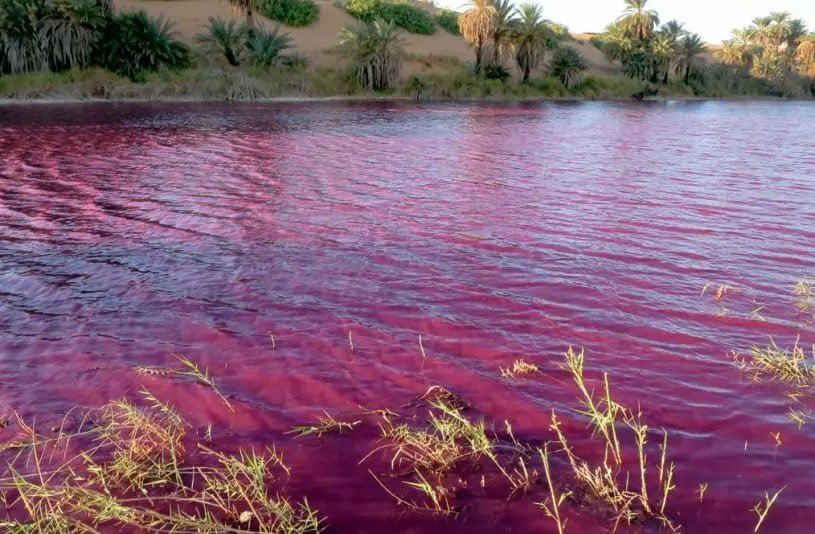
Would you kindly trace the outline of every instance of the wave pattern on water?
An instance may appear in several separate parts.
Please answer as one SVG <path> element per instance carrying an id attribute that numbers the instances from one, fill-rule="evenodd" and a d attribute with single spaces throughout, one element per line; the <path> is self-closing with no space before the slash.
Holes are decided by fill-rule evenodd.
<path id="1" fill-rule="evenodd" d="M 0 107 L 0 407 L 47 420 L 75 405 L 92 405 L 138 390 L 133 365 L 168 365 L 177 352 L 208 365 L 226 393 L 251 408 L 224 424 L 221 437 L 247 444 L 289 439 L 280 432 L 325 410 L 338 414 L 364 406 L 399 406 L 431 384 L 442 383 L 470 398 L 487 417 L 512 420 L 521 435 L 542 440 L 549 409 L 572 406 L 575 395 L 559 365 L 567 345 L 585 346 L 592 374 L 608 371 L 622 400 L 641 403 L 651 426 L 674 430 L 680 489 L 677 503 L 690 532 L 752 527 L 751 509 L 766 488 L 791 485 L 774 512 L 777 528 L 794 533 L 812 503 L 815 432 L 786 423 L 781 387 L 757 387 L 741 380 L 726 354 L 775 337 L 779 343 L 815 342 L 813 330 L 799 327 L 790 289 L 797 279 L 815 273 L 815 155 L 810 135 L 813 104 L 698 102 L 646 104 L 397 105 L 393 104 L 269 105 L 111 105 Z M 340 530 L 373 531 L 398 519 L 362 468 L 350 471 L 362 444 L 351 438 L 318 448 L 294 442 L 294 460 L 324 473 L 299 485 Z M 463 524 L 425 523 L 446 529 L 551 528 L 531 503 L 506 504 L 498 497 Z M 217 403 L 189 395 L 200 390 L 150 384 L 203 425 L 218 417 Z M 497 368 L 521 356 L 536 363 L 561 381 L 509 383 L 498 378 Z M 699 292 L 708 281 L 738 287 L 723 311 Z M 708 479 L 716 514 L 698 516 L 693 490 Z M 770 433 L 782 430 L 787 442 L 776 452 Z M 416 340 L 420 333 L 429 357 L 422 363 Z M 405 531 L 423 524 L 402 519 L 397 525 Z M 763 322 L 750 312 L 762 305 Z M 350 329 L 356 350 L 347 348 Z"/>

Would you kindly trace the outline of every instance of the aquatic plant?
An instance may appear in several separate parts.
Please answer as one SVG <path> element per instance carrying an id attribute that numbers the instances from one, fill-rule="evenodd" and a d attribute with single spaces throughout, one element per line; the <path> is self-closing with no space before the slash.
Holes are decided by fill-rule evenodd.
<path id="1" fill-rule="evenodd" d="M 523 359 L 519 359 L 514 361 L 511 367 L 503 368 L 499 368 L 502 377 L 507 378 L 514 378 L 518 376 L 532 374 L 541 372 L 537 365 L 525 362 Z"/>
<path id="2" fill-rule="evenodd" d="M 323 520 L 307 501 L 293 502 L 282 491 L 282 484 L 291 472 L 278 451 L 271 446 L 262 452 L 241 450 L 233 456 L 196 444 L 203 463 L 194 465 L 184 445 L 189 425 L 171 406 L 161 402 L 145 390 L 142 395 L 147 405 L 139 406 L 124 398 L 83 414 L 77 430 L 66 432 L 67 418 L 57 430 L 57 437 L 47 438 L 18 418 L 26 438 L 14 444 L 18 451 L 7 463 L 5 471 L 0 474 L 0 490 L 6 506 L 7 517 L 0 520 L 0 525 L 12 532 L 91 532 L 131 529 L 155 532 L 263 532 L 304 533 L 321 531 Z M 76 443 L 87 445 L 74 454 Z"/>

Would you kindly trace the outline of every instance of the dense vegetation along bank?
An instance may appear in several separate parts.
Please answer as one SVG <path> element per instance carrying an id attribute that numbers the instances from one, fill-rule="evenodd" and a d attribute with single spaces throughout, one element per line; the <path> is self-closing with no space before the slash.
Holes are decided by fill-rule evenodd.
<path id="1" fill-rule="evenodd" d="M 588 43 L 575 40 L 567 28 L 544 18 L 544 10 L 537 4 L 512 5 L 509 0 L 473 0 L 463 13 L 435 9 L 430 5 L 382 0 L 350 0 L 336 4 L 359 21 L 343 28 L 332 51 L 338 67 L 328 69 L 312 65 L 312 58 L 296 50 L 292 37 L 278 25 L 268 26 L 256 19 L 257 13 L 293 28 L 307 26 L 319 21 L 319 7 L 311 0 L 231 0 L 245 18 L 242 22 L 211 17 L 191 44 L 181 41 L 170 21 L 148 16 L 144 11 L 118 12 L 110 0 L 0 0 L 0 97 L 19 99 L 242 99 L 339 96 L 432 99 L 604 98 L 683 97 L 784 97 L 807 98 L 815 96 L 815 34 L 807 33 L 804 23 L 783 12 L 756 19 L 751 27 L 737 32 L 715 55 L 716 62 L 702 57 L 709 54 L 698 35 L 688 32 L 678 20 L 660 25 L 659 14 L 647 8 L 646 0 L 627 0 L 624 13 Z M 472 64 L 451 56 L 408 54 L 405 49 L 404 32 L 426 35 L 442 30 L 460 36 L 472 46 Z M 602 51 L 611 66 L 607 73 L 590 72 L 583 53 L 589 45 Z M 422 74 L 405 73 L 408 64 L 422 64 Z"/>

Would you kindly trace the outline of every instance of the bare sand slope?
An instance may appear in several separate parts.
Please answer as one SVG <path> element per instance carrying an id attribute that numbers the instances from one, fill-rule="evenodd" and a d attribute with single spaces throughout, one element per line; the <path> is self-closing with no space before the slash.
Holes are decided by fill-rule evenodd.
<path id="1" fill-rule="evenodd" d="M 234 11 L 225 0 L 115 0 L 121 10 L 145 10 L 150 16 L 162 16 L 176 23 L 175 28 L 180 38 L 189 43 L 193 43 L 195 35 L 203 31 L 209 17 L 218 17 L 243 21 L 244 16 Z M 338 43 L 338 34 L 344 26 L 353 24 L 357 21 L 341 9 L 333 5 L 327 0 L 316 0 L 320 10 L 319 20 L 307 28 L 292 28 L 283 26 L 284 30 L 291 34 L 297 51 L 309 57 L 313 66 L 321 67 L 335 67 L 343 65 L 346 61 L 341 55 L 330 52 Z M 474 57 L 473 51 L 461 37 L 452 35 L 440 28 L 432 35 L 419 35 L 403 32 L 402 37 L 405 42 L 405 49 L 413 57 L 405 66 L 403 74 L 407 75 L 425 72 L 443 70 L 444 65 L 428 56 L 442 56 L 466 63 L 473 61 Z M 589 41 L 589 35 L 579 33 L 575 46 L 587 60 L 590 72 L 597 74 L 612 74 L 620 72 L 619 66 L 610 64 Z M 258 15 L 258 20 L 268 26 L 274 26 L 275 22 Z"/>

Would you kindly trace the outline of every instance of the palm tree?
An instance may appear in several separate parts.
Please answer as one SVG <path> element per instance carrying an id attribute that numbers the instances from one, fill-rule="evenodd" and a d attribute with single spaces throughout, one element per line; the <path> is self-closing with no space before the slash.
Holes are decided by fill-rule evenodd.
<path id="1" fill-rule="evenodd" d="M 46 56 L 47 63 L 52 70 L 73 69 L 87 66 L 109 20 L 113 15 L 113 7 L 110 2 L 91 0 L 57 0 L 50 4 L 39 34 Z"/>
<path id="2" fill-rule="evenodd" d="M 800 72 L 805 75 L 815 75 L 815 34 L 810 34 L 810 35 L 802 39 L 797 50 L 797 59 L 799 66 Z"/>
<path id="3" fill-rule="evenodd" d="M 651 53 L 653 57 L 654 67 L 653 77 L 658 77 L 660 73 L 663 73 L 663 84 L 667 84 L 672 63 L 677 55 L 677 41 L 673 38 L 671 34 L 661 32 L 656 34 L 651 43 Z"/>
<path id="4" fill-rule="evenodd" d="M 768 77 L 771 60 L 772 46 L 774 37 L 773 19 L 769 16 L 764 17 L 758 17 L 754 19 L 750 31 L 751 37 L 761 48 L 760 58 L 762 63 L 763 77 Z"/>
<path id="5" fill-rule="evenodd" d="M 458 23 L 461 34 L 468 43 L 475 46 L 476 59 L 475 70 L 476 74 L 480 73 L 482 65 L 483 50 L 485 45 L 489 44 L 493 32 L 496 24 L 497 10 L 492 0 L 470 0 L 472 7 L 458 16 Z"/>
<path id="6" fill-rule="evenodd" d="M 670 37 L 676 42 L 688 32 L 684 28 L 684 24 L 674 19 L 669 21 L 661 26 L 660 31 Z"/>
<path id="7" fill-rule="evenodd" d="M 403 43 L 398 28 L 394 23 L 376 19 L 371 23 L 361 24 L 351 27 L 345 27 L 340 33 L 340 44 L 352 58 L 357 80 L 361 86 L 371 90 L 388 90 L 399 74 L 403 52 Z"/>
<path id="8" fill-rule="evenodd" d="M 512 39 L 517 21 L 515 17 L 515 9 L 510 0 L 494 0 L 494 4 L 496 11 L 495 22 L 491 38 L 491 49 L 492 51 L 491 64 L 496 65 L 502 64 L 511 51 L 512 47 Z"/>
<path id="9" fill-rule="evenodd" d="M 254 31 L 255 27 L 254 12 L 260 10 L 260 0 L 228 0 L 229 4 L 237 11 L 245 14 L 246 18 L 245 24 L 250 34 Z"/>
<path id="10" fill-rule="evenodd" d="M 659 24 L 659 18 L 656 11 L 646 9 L 647 0 L 625 0 L 627 7 L 624 13 L 618 20 L 621 24 L 626 35 L 633 40 L 646 40 L 652 36 L 655 27 Z"/>
<path id="11" fill-rule="evenodd" d="M 797 50 L 800 44 L 807 34 L 806 23 L 800 19 L 793 19 L 787 21 L 785 25 L 784 40 L 785 40 L 783 77 L 782 82 L 782 89 L 785 88 L 789 73 L 795 68 L 795 61 L 797 54 Z"/>
<path id="12" fill-rule="evenodd" d="M 542 7 L 538 4 L 527 3 L 521 5 L 517 11 L 519 21 L 513 37 L 516 45 L 515 60 L 522 73 L 522 81 L 527 82 L 532 71 L 536 69 L 545 59 L 545 53 L 551 41 L 555 38 L 555 34 L 550 28 L 551 21 L 543 18 Z"/>
<path id="13" fill-rule="evenodd" d="M 689 76 L 695 66 L 697 56 L 704 52 L 706 48 L 700 36 L 694 33 L 686 35 L 679 43 L 679 54 L 676 68 L 677 72 L 684 71 L 684 83 L 689 85 Z"/>
<path id="14" fill-rule="evenodd" d="M 571 89 L 580 85 L 583 80 L 583 73 L 587 68 L 585 60 L 577 50 L 569 46 L 563 46 L 557 48 L 554 53 L 550 65 L 550 75 L 557 77 L 567 89 Z"/>
<path id="15" fill-rule="evenodd" d="M 196 35 L 196 40 L 210 50 L 216 51 L 224 55 L 230 65 L 237 66 L 240 64 L 240 59 L 247 40 L 247 30 L 245 26 L 239 25 L 233 20 L 225 21 L 219 17 L 209 17 L 209 22 L 204 33 Z"/>

